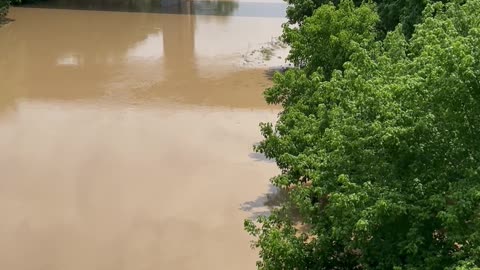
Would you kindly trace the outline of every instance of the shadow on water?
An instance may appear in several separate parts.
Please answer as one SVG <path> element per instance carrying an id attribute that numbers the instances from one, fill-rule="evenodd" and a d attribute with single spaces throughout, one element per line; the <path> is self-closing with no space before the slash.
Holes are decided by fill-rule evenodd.
<path id="1" fill-rule="evenodd" d="M 158 0 L 154 1 L 150 0 L 43 0 L 33 4 L 23 5 L 27 7 L 80 10 L 105 11 L 128 12 L 150 13 L 173 14 L 196 15 L 231 16 L 254 17 L 285 17 L 286 9 L 286 4 L 282 3 L 264 3 L 208 0 L 197 1 L 189 0 Z"/>
<path id="2" fill-rule="evenodd" d="M 264 73 L 266 77 L 270 80 L 272 80 L 273 79 L 275 74 L 278 73 L 283 74 L 288 70 L 292 68 L 290 67 L 276 67 L 274 68 L 266 69 Z"/>
<path id="3" fill-rule="evenodd" d="M 267 158 L 265 155 L 259 153 L 253 152 L 249 154 L 249 157 L 254 160 L 258 162 L 275 163 L 275 160 Z"/>
<path id="4" fill-rule="evenodd" d="M 240 210 L 250 213 L 249 219 L 254 220 L 262 216 L 268 216 L 274 208 L 281 206 L 280 205 L 287 200 L 287 195 L 286 191 L 279 189 L 271 184 L 270 184 L 268 192 L 254 200 L 243 203 L 240 207 Z"/>

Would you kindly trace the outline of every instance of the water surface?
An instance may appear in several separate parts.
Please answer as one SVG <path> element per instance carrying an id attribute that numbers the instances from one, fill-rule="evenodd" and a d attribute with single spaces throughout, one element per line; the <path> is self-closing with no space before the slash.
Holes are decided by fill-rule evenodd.
<path id="1" fill-rule="evenodd" d="M 198 12 L 113 12 L 96 7 L 89 10 L 35 7 L 31 8 L 13 8 L 9 17 L 16 20 L 0 29 L 0 51 L 5 52 L 0 59 L 0 227 L 0 269 L 19 270 L 73 270 L 98 269 L 125 270 L 154 269 L 254 269 L 257 256 L 249 247 L 249 237 L 242 231 L 243 219 L 253 216 L 255 209 L 243 210 L 242 203 L 256 200 L 269 190 L 268 179 L 276 173 L 275 165 L 252 154 L 252 145 L 260 140 L 258 122 L 275 120 L 277 109 L 264 104 L 262 92 L 271 83 L 263 69 L 241 69 L 238 64 L 243 53 L 281 33 L 282 18 L 235 15 L 235 11 L 221 16 L 198 15 Z M 246 3 L 237 2 L 239 8 Z"/>

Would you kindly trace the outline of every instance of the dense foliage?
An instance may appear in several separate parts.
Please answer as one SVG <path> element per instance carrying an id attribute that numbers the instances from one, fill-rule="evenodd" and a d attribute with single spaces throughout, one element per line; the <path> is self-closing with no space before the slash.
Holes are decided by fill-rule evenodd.
<path id="1" fill-rule="evenodd" d="M 351 0 L 341 3 L 337 8 L 330 4 L 324 5 L 317 9 L 312 16 L 305 19 L 301 27 L 297 28 L 285 28 L 283 37 L 291 47 L 289 58 L 295 65 L 303 67 L 305 72 L 309 74 L 317 70 L 328 78 L 331 74 L 334 69 L 341 69 L 343 65 L 349 58 L 354 49 L 354 44 L 361 43 L 368 47 L 372 45 L 376 38 L 375 28 L 379 20 L 378 16 L 375 11 L 375 6 L 371 4 L 363 4 L 357 9 Z"/>
<path id="2" fill-rule="evenodd" d="M 381 24 L 379 24 L 379 28 L 383 31 L 393 30 L 398 23 L 402 23 L 404 32 L 409 36 L 413 30 L 413 26 L 421 21 L 422 12 L 428 2 L 445 1 L 443 0 L 372 0 L 377 4 L 379 13 L 381 20 Z M 306 18 L 311 17 L 316 9 L 322 5 L 332 3 L 337 5 L 342 1 L 338 0 L 286 0 L 289 5 L 287 11 L 287 15 L 290 24 L 302 24 Z M 357 6 L 366 1 L 362 0 L 354 0 L 354 2 Z"/>
<path id="3" fill-rule="evenodd" d="M 411 38 L 407 38 L 400 25 L 382 41 L 372 41 L 371 23 L 376 20 L 369 5 L 360 6 L 361 11 L 351 7 L 352 1 L 345 0 L 344 7 L 323 7 L 305 20 L 301 27 L 319 27 L 322 31 L 301 30 L 289 41 L 313 42 L 309 34 L 332 38 L 320 46 L 338 46 L 348 61 L 341 66 L 330 58 L 337 52 L 299 47 L 291 53 L 301 55 L 305 67 L 275 75 L 275 86 L 266 91 L 267 102 L 283 105 L 277 124 L 262 124 L 264 139 L 255 149 L 276 160 L 283 173 L 271 180 L 279 188 L 289 188 L 289 200 L 270 216 L 261 218 L 258 223 L 246 221 L 246 229 L 257 238 L 255 245 L 260 251 L 259 269 L 459 269 L 480 269 L 480 144 L 479 140 L 480 114 L 480 0 L 454 1 L 427 5 L 421 23 L 416 28 Z M 339 30 L 328 28 L 325 18 L 330 18 L 340 25 L 351 39 L 337 37 Z M 333 63 L 330 68 L 317 69 L 325 63 Z M 352 22 L 367 17 L 369 22 Z"/>

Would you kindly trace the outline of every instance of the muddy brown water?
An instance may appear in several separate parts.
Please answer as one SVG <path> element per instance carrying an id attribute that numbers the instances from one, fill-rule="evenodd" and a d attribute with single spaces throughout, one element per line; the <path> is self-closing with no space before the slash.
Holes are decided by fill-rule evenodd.
<path id="1" fill-rule="evenodd" d="M 243 53 L 279 34 L 284 19 L 271 13 L 264 16 L 258 7 L 278 7 L 279 1 L 266 0 L 262 3 L 243 1 L 218 7 L 211 3 L 194 2 L 186 12 L 182 2 L 166 13 L 161 7 L 140 9 L 133 3 L 131 9 L 109 5 L 99 6 L 62 1 L 49 5 L 12 9 L 9 16 L 14 22 L 0 28 L 0 191 L 0 269 L 17 270 L 58 270 L 227 269 L 255 269 L 256 252 L 250 249 L 250 238 L 243 230 L 243 219 L 264 213 L 265 194 L 270 190 L 268 179 L 277 173 L 275 164 L 252 152 L 252 145 L 261 139 L 257 123 L 275 120 L 278 109 L 265 105 L 261 93 L 270 83 L 265 69 L 245 69 L 238 65 Z M 225 13 L 215 15 L 212 6 Z"/>

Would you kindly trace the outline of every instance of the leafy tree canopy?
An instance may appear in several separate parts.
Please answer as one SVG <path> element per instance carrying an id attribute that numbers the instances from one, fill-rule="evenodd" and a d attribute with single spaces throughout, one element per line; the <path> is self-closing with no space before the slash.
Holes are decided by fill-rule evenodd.
<path id="1" fill-rule="evenodd" d="M 291 49 L 289 59 L 297 66 L 303 67 L 308 74 L 317 71 L 326 77 L 330 76 L 333 70 L 342 68 L 343 64 L 348 60 L 357 43 L 363 43 L 366 47 L 370 46 L 375 42 L 376 36 L 375 27 L 379 20 L 374 4 L 364 4 L 357 8 L 352 1 L 343 1 L 337 8 L 332 4 L 323 5 L 315 11 L 311 17 L 306 18 L 301 26 L 297 28 L 285 28 L 283 37 L 290 45 Z"/>
<path id="2" fill-rule="evenodd" d="M 361 25 L 360 30 L 351 32 L 352 39 L 338 39 L 339 47 L 348 52 L 348 61 L 337 71 L 338 64 L 332 65 L 333 72 L 326 77 L 325 70 L 295 69 L 274 77 L 275 85 L 265 92 L 268 103 L 282 104 L 284 109 L 275 125 L 262 123 L 263 140 L 255 149 L 276 161 L 283 173 L 271 180 L 280 188 L 292 187 L 288 203 L 268 217 L 261 218 L 259 224 L 246 220 L 246 229 L 257 238 L 255 244 L 260 250 L 259 269 L 453 269 L 480 269 L 480 145 L 479 140 L 480 114 L 480 0 L 427 4 L 422 20 L 410 39 L 405 37 L 399 26 L 382 41 L 372 41 L 372 35 L 362 32 L 370 22 L 358 23 L 350 22 L 342 15 L 353 19 L 368 18 L 375 22 L 368 4 L 361 7 L 362 12 L 348 8 L 352 0 L 336 13 L 328 6 L 304 21 L 306 25 L 327 13 L 349 27 Z M 308 54 L 304 59 L 313 63 L 316 56 L 307 48 L 298 47 L 297 52 L 303 50 Z M 294 219 L 291 214 L 292 209 L 298 212 Z"/>
<path id="3" fill-rule="evenodd" d="M 422 12 L 428 3 L 441 1 L 445 2 L 445 0 L 370 0 L 378 5 L 378 14 L 380 15 L 381 21 L 378 28 L 385 32 L 394 29 L 398 23 L 402 23 L 405 33 L 409 36 L 413 31 L 413 26 L 421 21 L 422 16 Z M 342 1 L 338 0 L 286 0 L 289 5 L 287 9 L 287 15 L 290 24 L 302 24 L 307 18 L 311 17 L 316 9 L 325 4 L 331 3 L 337 5 Z M 353 2 L 358 6 L 366 0 L 355 0 Z"/>

